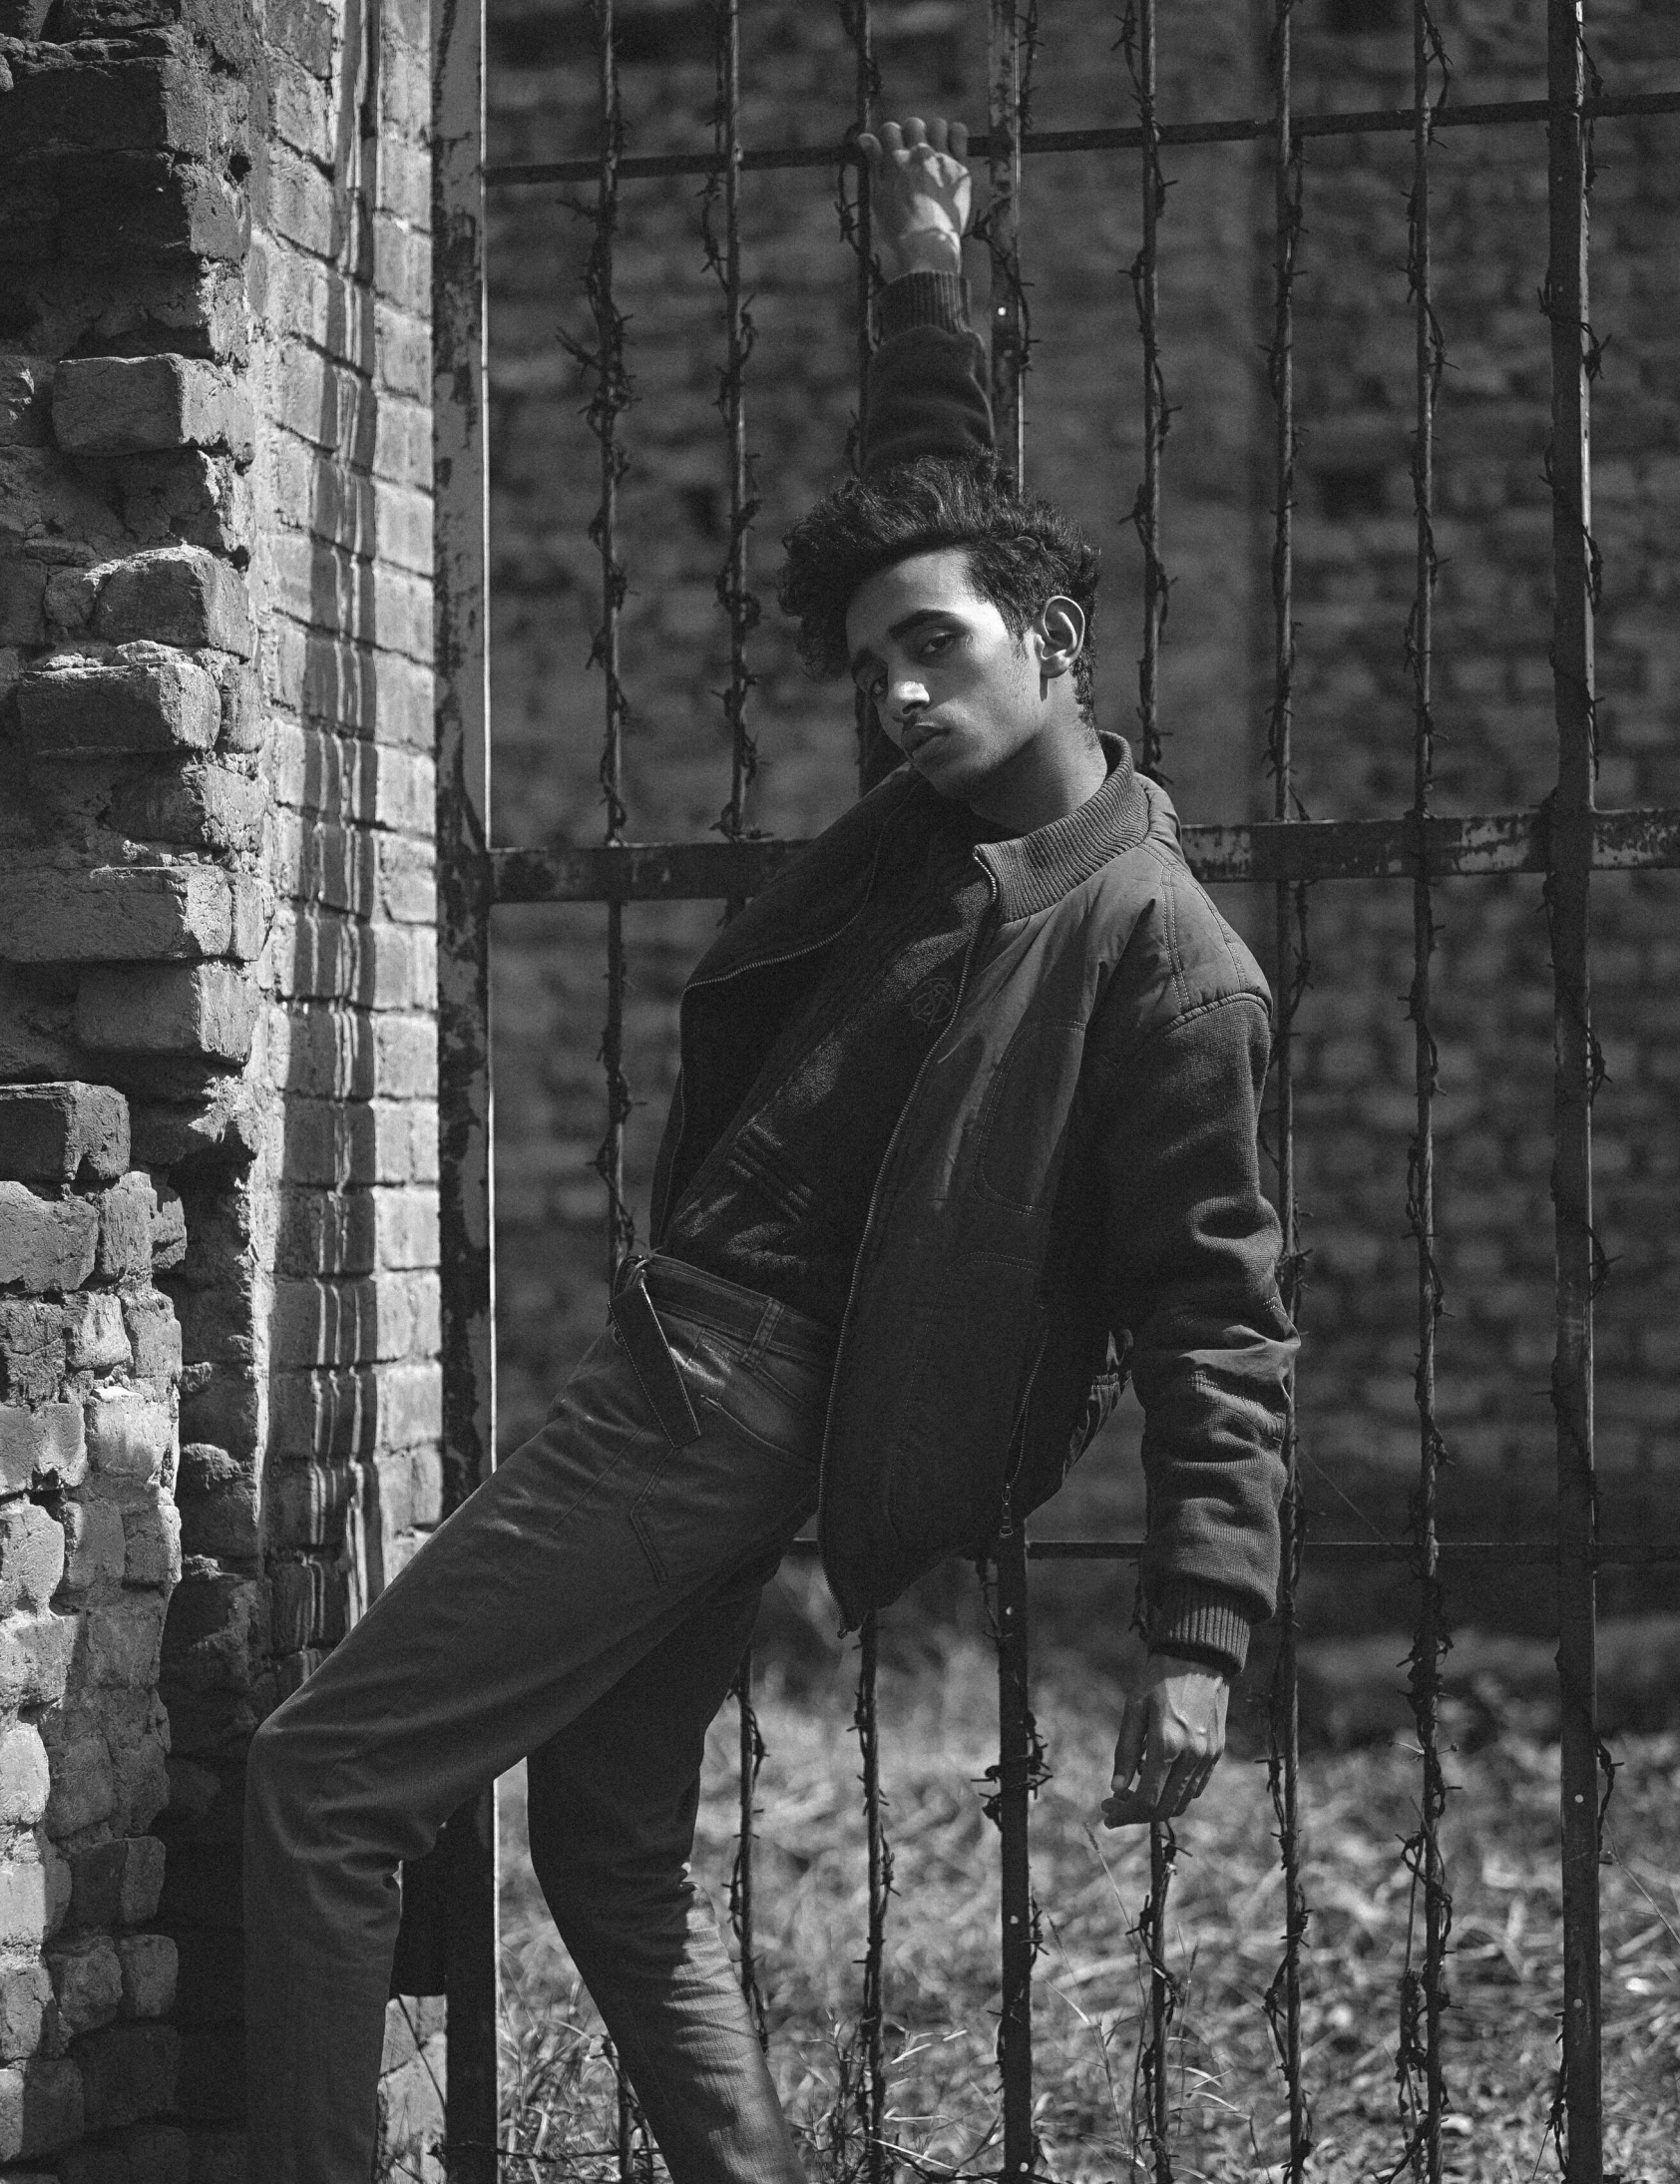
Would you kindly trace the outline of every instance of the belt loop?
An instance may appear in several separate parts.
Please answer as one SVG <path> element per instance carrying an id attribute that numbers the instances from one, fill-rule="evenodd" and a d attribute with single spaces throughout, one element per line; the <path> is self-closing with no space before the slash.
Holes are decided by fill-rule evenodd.
<path id="1" fill-rule="evenodd" d="M 758 1325 L 741 1359 L 741 1366 L 749 1371 L 758 1364 L 769 1344 L 782 1315 L 784 1308 L 778 1300 L 768 1299 L 759 1320 Z"/>

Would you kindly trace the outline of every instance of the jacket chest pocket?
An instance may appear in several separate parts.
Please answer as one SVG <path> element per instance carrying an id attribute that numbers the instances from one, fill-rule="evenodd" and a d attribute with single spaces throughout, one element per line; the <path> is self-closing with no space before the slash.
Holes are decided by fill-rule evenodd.
<path id="1" fill-rule="evenodd" d="M 1027 1212 L 1049 1211 L 1050 1183 L 1056 1168 L 1083 1054 L 1085 1027 L 1083 1020 L 1036 1021 L 1030 1017 L 1018 1029 L 984 1096 L 979 1132 L 978 1186 L 986 1195 L 1014 1209 Z"/>

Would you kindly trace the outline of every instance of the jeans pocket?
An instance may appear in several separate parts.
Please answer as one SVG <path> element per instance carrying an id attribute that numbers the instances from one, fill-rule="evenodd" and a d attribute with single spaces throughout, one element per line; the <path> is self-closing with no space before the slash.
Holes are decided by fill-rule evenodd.
<path id="1" fill-rule="evenodd" d="M 831 1366 L 769 1352 L 751 1363 L 737 1362 L 714 1400 L 715 1407 L 736 1431 L 755 1446 L 814 1470 L 820 1460 L 832 1374 Z"/>
<path id="2" fill-rule="evenodd" d="M 792 1537 L 815 1508 L 828 1379 L 827 1369 L 805 1369 L 777 1359 L 788 1371 L 772 1383 L 751 1367 L 737 1365 L 715 1395 L 696 1392 L 696 1410 L 702 1429 L 699 1441 L 666 1453 L 643 1485 L 630 1514 L 630 1525 L 654 1577 L 661 1583 L 698 1583 Z"/>

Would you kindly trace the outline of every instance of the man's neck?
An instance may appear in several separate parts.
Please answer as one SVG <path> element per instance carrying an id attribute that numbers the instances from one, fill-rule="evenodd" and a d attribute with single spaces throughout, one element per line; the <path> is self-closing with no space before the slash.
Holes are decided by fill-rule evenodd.
<path id="1" fill-rule="evenodd" d="M 978 793 L 966 800 L 977 816 L 1015 836 L 1026 835 L 1076 812 L 1101 786 L 1109 769 L 1103 747 L 1080 720 L 1074 734 L 1037 737 L 981 785 Z"/>

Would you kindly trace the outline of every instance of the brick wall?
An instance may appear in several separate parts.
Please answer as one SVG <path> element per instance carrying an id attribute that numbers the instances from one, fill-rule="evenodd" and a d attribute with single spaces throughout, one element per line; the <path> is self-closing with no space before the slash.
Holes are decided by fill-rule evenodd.
<path id="1" fill-rule="evenodd" d="M 1312 143 L 1307 161 L 1297 355 L 1301 448 L 1298 754 L 1307 806 L 1318 817 L 1404 809 L 1412 776 L 1403 636 L 1412 583 L 1410 331 L 1405 276 L 1405 136 Z M 1440 403 L 1439 809 L 1467 811 L 1535 802 L 1553 775 L 1548 667 L 1543 136 L 1443 130 L 1435 162 L 1438 286 L 1451 364 Z M 1549 978 L 1536 882 L 1458 882 L 1439 891 L 1440 1193 L 1450 1311 L 1441 1354 L 1453 1524 L 1543 1528 L 1550 1479 Z M 1270 813 L 1263 754 L 1271 409 L 1261 378 L 1272 184 L 1259 150 L 1225 145 L 1170 154 L 1160 300 L 1169 401 L 1164 552 L 1174 582 L 1161 674 L 1168 770 L 1182 812 L 1200 820 Z M 1312 1499 L 1326 1532 L 1399 1528 L 1415 1451 L 1415 1261 L 1405 1233 L 1406 1146 L 1412 1123 L 1408 892 L 1348 885 L 1314 894 L 1314 986 L 1302 1016 L 1301 1194 L 1312 1259 L 1302 1391 Z M 579 371 L 557 336 L 590 337 L 579 284 L 590 226 L 556 192 L 493 198 L 492 516 L 497 838 L 527 842 L 598 837 L 600 677 L 585 666 L 600 578 L 586 529 L 599 486 Z M 725 545 L 718 290 L 702 264 L 695 183 L 626 183 L 618 269 L 634 399 L 623 422 L 630 835 L 703 834 L 725 797 L 724 636 L 711 582 Z M 1675 499 L 1673 123 L 1600 128 L 1594 320 L 1611 337 L 1597 394 L 1598 526 L 1607 564 L 1600 646 L 1605 803 L 1675 799 L 1671 691 L 1680 651 L 1662 575 Z M 528 1433 L 600 1312 L 601 913 L 535 908 L 500 914 L 497 969 L 499 1294 L 504 1442 Z M 1672 1484 L 1680 1169 L 1673 1136 L 1672 876 L 1599 882 L 1597 1000 L 1612 1076 L 1598 1106 L 1600 1213 L 1614 1274 L 1602 1301 L 1599 1394 L 1607 1524 L 1653 1523 Z M 1139 556 L 1125 522 L 1140 469 L 1137 344 L 1126 270 L 1138 242 L 1136 159 L 1106 155 L 1029 162 L 1022 222 L 1036 344 L 1027 392 L 1030 477 L 1087 523 L 1105 550 L 1096 700 L 1105 726 L 1132 725 Z M 824 172 L 744 179 L 745 274 L 758 327 L 747 405 L 761 499 L 751 564 L 766 595 L 781 531 L 838 470 L 853 393 L 852 276 Z M 752 641 L 759 825 L 810 831 L 852 794 L 850 702 L 801 678 L 773 604 Z M 492 0 L 491 157 L 510 161 L 592 153 L 596 94 L 582 14 Z M 744 25 L 745 141 L 833 142 L 850 118 L 850 64 L 831 10 L 758 9 Z M 643 1195 L 674 1066 L 672 998 L 715 913 L 678 906 L 630 911 L 631 1182 Z M 712 91 L 704 9 L 629 8 L 624 95 L 631 151 L 707 142 Z M 1402 7 L 1303 0 L 1296 11 L 1298 94 L 1307 107 L 1395 105 L 1410 100 L 1410 17 Z M 985 112 L 984 9 L 953 3 L 876 9 L 886 111 Z M 1170 121 L 1265 109 L 1251 9 L 1194 4 L 1163 15 L 1161 115 Z M 1034 124 L 1058 128 L 1132 119 L 1110 8 L 1079 2 L 1045 11 Z M 1454 0 L 1440 9 L 1461 101 L 1534 95 L 1544 85 L 1541 18 L 1505 0 Z M 1634 0 L 1596 0 L 1594 50 L 1611 86 L 1680 81 L 1680 30 Z M 1133 1421 L 1063 1500 L 1057 1523 L 1134 1522 Z M 1270 901 L 1230 888 L 1221 904 L 1268 954 Z M 1405 1617 L 1406 1603 L 1370 1588 L 1317 1612 Z M 1545 1617 L 1530 1589 L 1481 1611 Z"/>
<path id="2" fill-rule="evenodd" d="M 0 2159 L 38 2156 L 68 2180 L 242 2176 L 237 1830 L 245 1739 L 409 1555 L 440 1513 L 432 825 L 428 22 L 423 6 L 163 0 L 7 0 L 0 121 L 0 639 L 7 690 L 0 781 L 0 1081 L 44 1088 L 0 1108 L 0 1340 L 8 1381 L 0 1529 L 5 1876 Z M 394 2016 L 390 2100 L 416 2146 L 437 2123 L 417 2100 Z"/>

